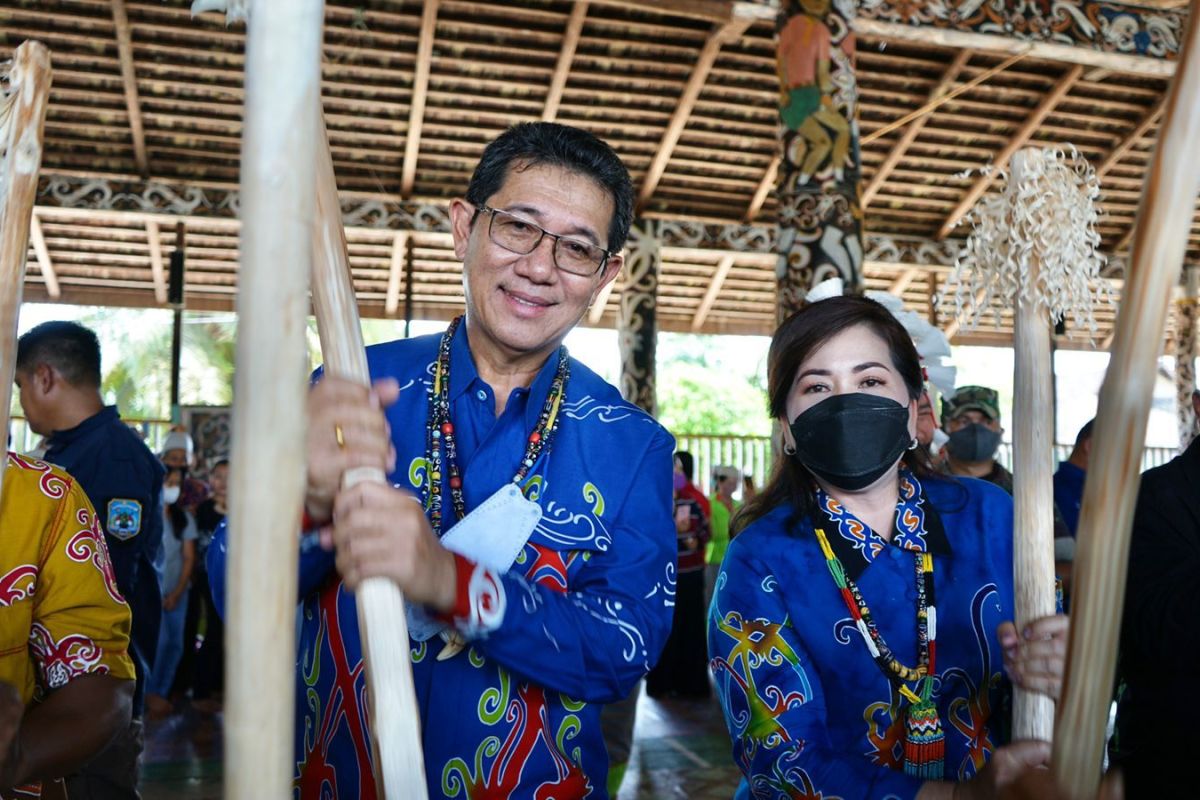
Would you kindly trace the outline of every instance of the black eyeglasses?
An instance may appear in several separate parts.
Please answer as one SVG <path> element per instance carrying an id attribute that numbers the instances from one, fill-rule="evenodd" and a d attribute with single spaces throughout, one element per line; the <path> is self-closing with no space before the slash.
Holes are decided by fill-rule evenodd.
<path id="1" fill-rule="evenodd" d="M 477 213 L 487 213 L 491 215 L 488 232 L 491 241 L 510 252 L 525 255 L 534 251 L 547 235 L 554 240 L 553 259 L 555 266 L 562 271 L 579 276 L 590 277 L 602 270 L 611 254 L 595 244 L 553 233 L 531 222 L 504 211 L 485 206 L 479 206 Z"/>

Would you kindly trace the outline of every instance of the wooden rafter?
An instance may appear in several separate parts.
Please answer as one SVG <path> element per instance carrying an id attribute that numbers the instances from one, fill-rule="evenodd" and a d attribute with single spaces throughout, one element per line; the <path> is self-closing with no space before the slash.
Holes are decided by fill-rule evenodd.
<path id="1" fill-rule="evenodd" d="M 142 177 L 149 177 L 149 168 L 134 62 L 134 58 L 131 31 L 124 0 L 111 0 L 111 8 L 115 31 L 126 106 L 137 168 Z"/>
<path id="2" fill-rule="evenodd" d="M 694 315 L 691 325 L 692 332 L 698 332 L 702 329 L 709 312 L 718 296 L 725 281 L 734 263 L 735 256 L 731 254 L 723 257 L 718 264 L 711 282 Z"/>
<path id="3" fill-rule="evenodd" d="M 765 171 L 757 187 L 754 195 L 744 217 L 746 223 L 753 222 L 760 212 L 771 190 L 774 186 L 782 159 L 780 155 L 776 154 Z"/>
<path id="4" fill-rule="evenodd" d="M 605 285 L 599 292 L 588 313 L 588 323 L 594 325 L 599 322 L 603 315 L 610 297 L 615 288 L 616 278 Z"/>
<path id="5" fill-rule="evenodd" d="M 405 150 L 402 171 L 401 192 L 404 197 L 411 197 L 414 187 L 417 163 L 419 154 L 436 28 L 439 0 L 424 0 L 424 5 L 414 74 L 408 127 L 405 137 Z"/>
<path id="6" fill-rule="evenodd" d="M 168 291 L 166 273 L 161 245 L 160 230 L 158 223 L 153 220 L 146 220 L 146 227 L 151 265 L 151 269 L 155 299 L 159 304 L 166 304 L 168 300 Z"/>
<path id="7" fill-rule="evenodd" d="M 1100 165 L 1096 169 L 1096 178 L 1100 179 L 1128 153 L 1131 148 L 1157 124 L 1162 115 L 1164 108 L 1164 104 L 1161 99 L 1143 118 L 1139 123 L 1136 128 L 1111 150 Z"/>
<path id="8" fill-rule="evenodd" d="M 891 294 L 897 296 L 902 296 L 915 279 L 919 276 L 921 270 L 916 268 L 910 268 L 902 272 L 889 287 L 887 291 Z"/>
<path id="9" fill-rule="evenodd" d="M 902 136 L 891 149 L 887 156 L 875 172 L 862 194 L 861 207 L 866 209 L 889 176 L 929 121 L 931 115 L 925 115 L 914 120 L 906 127 Z M 943 73 L 938 83 L 931 91 L 926 100 L 927 104 L 934 102 L 950 89 L 971 56 L 971 50 L 960 50 Z"/>
<path id="10" fill-rule="evenodd" d="M 647 171 L 638 198 L 638 209 L 643 209 L 654 194 L 675 148 L 723 44 L 733 41 L 740 37 L 754 20 L 750 17 L 734 17 L 728 21 L 714 26 L 707 39 L 691 71 L 683 92 Z"/>
<path id="11" fill-rule="evenodd" d="M 563 40 L 542 116 L 543 121 L 552 121 L 556 118 L 576 49 L 579 42 L 588 7 L 588 0 L 575 0 L 564 34 Z"/>
<path id="12" fill-rule="evenodd" d="M 50 257 L 44 235 L 38 217 L 35 213 L 31 218 L 30 235 L 30 241 L 34 249 L 36 257 L 45 285 L 47 293 L 51 299 L 58 299 L 62 296 L 57 275 Z"/>
<path id="13" fill-rule="evenodd" d="M 389 268 L 389 274 L 385 300 L 385 312 L 387 316 L 394 316 L 399 309 L 400 288 L 406 261 L 408 235 L 404 232 L 397 232 L 393 240 Z M 406 287 L 406 292 L 411 295 L 412 287 Z"/>
<path id="14" fill-rule="evenodd" d="M 991 172 L 978 178 L 943 223 L 937 235 L 938 240 L 946 238 L 963 217 L 989 188 L 997 176 L 997 171 L 1004 169 L 1012 155 L 1029 141 L 1038 128 L 1055 107 L 1071 90 L 1082 75 L 1083 66 L 1077 64 L 1069 69 L 1056 83 L 1022 125 L 1013 135 L 1005 146 L 993 159 Z"/>

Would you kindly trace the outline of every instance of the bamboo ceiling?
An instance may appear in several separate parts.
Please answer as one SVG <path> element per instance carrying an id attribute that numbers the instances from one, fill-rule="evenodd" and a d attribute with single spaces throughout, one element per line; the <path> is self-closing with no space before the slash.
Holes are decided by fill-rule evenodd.
<path id="1" fill-rule="evenodd" d="M 485 143 L 512 123 L 549 117 L 591 130 L 613 144 L 630 167 L 647 216 L 722 224 L 773 225 L 776 206 L 768 191 L 778 143 L 773 21 L 760 20 L 718 50 L 706 75 L 703 52 L 719 23 L 623 0 L 490 2 L 327 2 L 323 100 L 340 187 L 345 198 L 438 207 L 462 191 Z M 25 38 L 39 38 L 54 54 L 54 87 L 47 122 L 42 174 L 146 188 L 154 181 L 219 194 L 237 189 L 244 32 L 211 13 L 194 19 L 180 0 L 0 0 L 0 60 Z M 1106 252 L 1125 250 L 1157 126 L 1166 80 L 1029 58 L 1016 63 L 918 120 L 862 147 L 867 233 L 874 238 L 907 237 L 932 241 L 965 235 L 955 224 L 984 186 L 963 171 L 977 169 L 1014 144 L 1075 145 L 1102 173 L 1101 235 Z M 176 218 L 163 213 L 72 208 L 39 201 L 25 297 L 77 303 L 145 306 L 163 303 L 162 263 L 174 245 Z M 768 334 L 774 326 L 774 262 L 768 253 L 677 247 L 664 250 L 658 320 L 662 329 Z M 413 312 L 419 317 L 448 318 L 461 307 L 461 287 L 447 235 L 436 230 L 407 233 L 352 225 L 348 231 L 356 285 L 365 316 L 400 316 L 411 270 Z M 863 137 L 922 105 L 938 90 L 969 81 L 1006 59 L 1005 55 L 859 37 L 858 69 Z M 188 308 L 230 308 L 236 285 L 236 222 L 197 211 L 180 217 L 186 224 Z M 900 263 L 868 259 L 868 286 L 900 293 L 911 308 L 951 321 L 929 301 L 949 272 L 945 266 Z M 959 342 L 1006 343 L 1012 335 L 1008 312 L 1000 328 L 958 333 Z M 595 324 L 614 324 L 619 284 Z M 1113 309 L 1100 310 L 1100 345 L 1110 335 Z M 1189 262 L 1200 263 L 1199 225 L 1190 234 Z M 689 81 L 699 84 L 694 105 L 685 103 Z"/>

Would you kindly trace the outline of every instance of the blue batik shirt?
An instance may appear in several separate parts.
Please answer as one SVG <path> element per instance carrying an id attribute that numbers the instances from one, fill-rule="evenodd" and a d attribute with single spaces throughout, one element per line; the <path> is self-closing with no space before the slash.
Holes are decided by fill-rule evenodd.
<path id="1" fill-rule="evenodd" d="M 604 798 L 608 762 L 599 724 L 600 705 L 623 699 L 657 659 L 670 629 L 674 598 L 675 544 L 672 498 L 673 439 L 661 426 L 578 361 L 572 360 L 558 430 L 523 485 L 526 496 L 541 504 L 543 517 L 509 573 L 498 576 L 478 567 L 475 577 L 498 593 L 487 619 L 456 620 L 469 645 L 442 661 L 454 649 L 440 636 L 410 644 L 430 798 Z M 360 639 L 354 597 L 343 588 L 331 554 L 315 549 L 302 554 L 300 586 L 303 603 L 298 662 L 295 796 L 303 798 L 375 797 Z M 467 513 L 512 480 L 553 380 L 559 354 L 553 352 L 529 389 L 515 389 L 499 419 L 495 414 L 495 394 L 474 368 L 465 325 L 452 342 L 449 394 Z M 424 499 L 427 493 L 426 426 L 432 375 L 440 337 L 436 335 L 388 343 L 367 349 L 372 378 L 397 378 L 402 391 L 387 414 L 398 459 L 390 481 Z M 210 566 L 223 570 L 224 543 L 219 533 L 210 552 Z M 445 528 L 454 523 L 448 482 L 443 487 Z"/>
<path id="2" fill-rule="evenodd" d="M 859 588 L 882 637 L 902 664 L 918 664 L 914 551 L 933 554 L 936 597 L 936 678 L 934 692 L 945 735 L 945 779 L 969 780 L 983 767 L 1003 735 L 998 722 L 1008 693 L 996 631 L 998 623 L 1012 618 L 1012 499 L 1003 489 L 976 479 L 917 478 L 903 472 L 894 533 L 890 544 L 833 499 L 818 493 L 818 509 L 810 518 L 798 517 L 793 506 L 778 507 L 753 523 L 732 541 L 723 563 L 709 615 L 709 651 L 720 700 L 733 743 L 733 758 L 744 774 L 736 798 L 913 798 L 923 782 L 902 772 L 906 701 L 873 659 L 850 616 L 814 533 L 814 521 L 822 526 L 836 555 Z"/>

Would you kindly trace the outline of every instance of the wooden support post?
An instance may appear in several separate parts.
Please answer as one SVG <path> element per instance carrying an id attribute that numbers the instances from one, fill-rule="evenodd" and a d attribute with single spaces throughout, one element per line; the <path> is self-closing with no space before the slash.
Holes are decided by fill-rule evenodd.
<path id="1" fill-rule="evenodd" d="M 146 226 L 150 257 L 152 278 L 156 302 L 163 304 L 168 303 L 167 280 L 162 253 L 160 229 L 157 221 L 147 219 Z"/>
<path id="2" fill-rule="evenodd" d="M 1054 571 L 1053 488 L 1053 370 L 1051 362 L 1051 329 L 1047 311 L 1034 300 L 1017 297 L 1014 321 L 1014 402 L 1013 410 L 1014 556 L 1015 623 L 1019 629 L 1039 618 L 1054 614 L 1056 606 Z M 1013 739 L 1051 740 L 1053 733 L 1054 702 L 1048 697 L 1016 688 L 1014 693 Z M 1025 148 L 1013 155 L 1010 180 L 1017 184 L 1028 181 L 1032 163 L 1045 157 L 1039 149 Z M 1029 283 L 1036 285 L 1039 279 L 1039 257 L 1035 252 L 1030 262 Z"/>
<path id="3" fill-rule="evenodd" d="M 376 770 L 384 797 L 394 800 L 425 800 L 427 793 L 418 709 L 412 673 L 404 598 L 398 586 L 389 579 L 374 577 L 361 582 L 354 594 L 362 638 Z M 314 249 L 312 295 L 326 373 L 369 386 L 370 377 L 361 330 L 333 165 L 320 106 L 313 103 L 310 120 L 316 139 L 316 217 L 311 239 Z M 364 482 L 387 483 L 382 470 L 364 468 L 346 471 L 342 482 L 345 489 Z"/>
<path id="4" fill-rule="evenodd" d="M 1100 779 L 1125 592 L 1131 525 L 1140 482 L 1140 466 L 1168 303 L 1178 282 L 1200 183 L 1200 162 L 1194 156 L 1200 135 L 1200 0 L 1192 0 L 1188 20 L 1181 36 L 1181 58 L 1166 99 L 1166 112 L 1141 203 L 1115 331 L 1115 345 L 1100 393 L 1095 431 L 1078 527 L 1070 637 L 1065 680 L 1058 714 L 1051 766 L 1060 789 L 1072 800 L 1095 798 Z"/>
<path id="5" fill-rule="evenodd" d="M 0 197 L 0 435 L 5 443 L 0 454 L 6 453 L 9 428 L 9 414 L 14 376 L 19 312 L 22 299 L 25 271 L 43 142 L 43 130 L 52 79 L 50 53 L 40 42 L 26 41 L 15 49 L 9 73 L 9 98 L 0 93 L 0 104 L 8 104 L 6 124 L 0 126 L 0 186 L 6 189 Z M 0 490 L 2 486 L 7 458 L 0 456 Z"/>
<path id="6" fill-rule="evenodd" d="M 248 22 L 245 64 L 246 95 L 241 166 L 241 221 L 237 359 L 234 394 L 229 523 L 225 737 L 225 797 L 240 800 L 290 797 L 294 789 L 295 633 L 298 545 L 305 486 L 307 367 L 305 358 L 316 152 L 312 115 L 320 96 L 320 61 L 324 17 L 322 0 L 255 0 Z"/>

